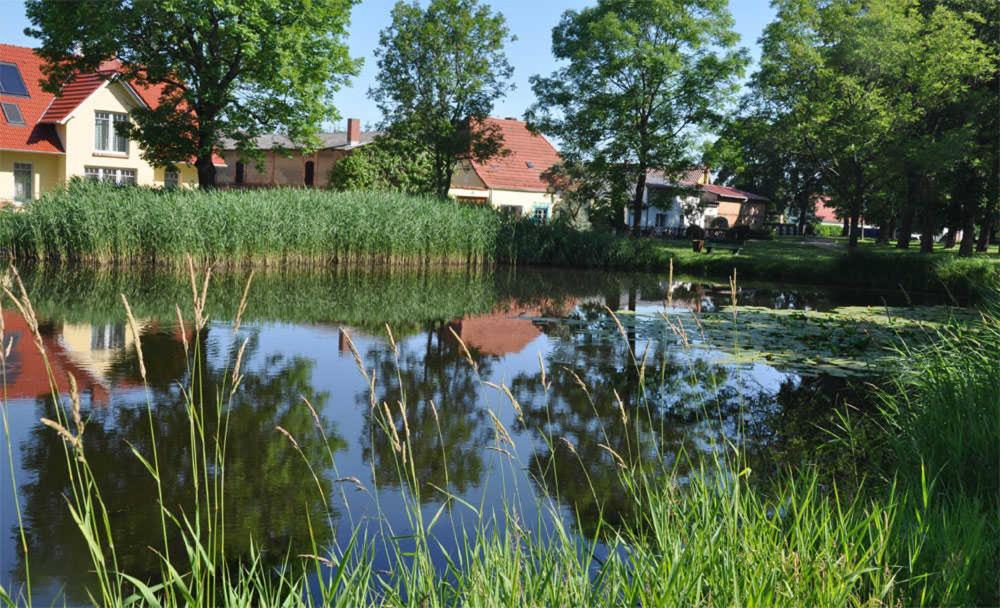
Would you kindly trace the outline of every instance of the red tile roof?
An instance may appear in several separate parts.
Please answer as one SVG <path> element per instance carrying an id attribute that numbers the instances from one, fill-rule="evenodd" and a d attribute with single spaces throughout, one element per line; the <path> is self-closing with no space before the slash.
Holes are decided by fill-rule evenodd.
<path id="1" fill-rule="evenodd" d="M 0 62 L 15 64 L 18 67 L 28 92 L 28 97 L 8 95 L 0 95 L 0 102 L 16 103 L 21 111 L 25 125 L 11 125 L 0 117 L 0 149 L 9 150 L 20 150 L 47 153 L 64 153 L 62 145 L 52 125 L 38 123 L 55 96 L 43 91 L 39 82 L 42 77 L 41 68 L 43 61 L 29 48 L 4 44 L 0 44 Z"/>
<path id="2" fill-rule="evenodd" d="M 709 184 L 703 184 L 698 187 L 706 192 L 714 194 L 721 197 L 734 199 L 742 201 L 768 201 L 765 197 L 756 194 L 725 186 Z"/>
<path id="3" fill-rule="evenodd" d="M 494 189 L 536 192 L 547 192 L 548 184 L 540 177 L 544 172 L 561 161 L 561 157 L 554 147 L 542 136 L 530 132 L 524 122 L 516 120 L 489 118 L 486 124 L 498 127 L 504 138 L 504 146 L 510 153 L 505 156 L 497 157 L 483 163 L 472 161 L 473 168 L 488 188 Z"/>
<path id="4" fill-rule="evenodd" d="M 97 90 L 119 69 L 121 64 L 116 61 L 104 61 L 95 73 L 77 76 L 64 86 L 58 96 L 43 91 L 41 87 L 43 59 L 30 48 L 4 44 L 0 44 L 0 62 L 11 63 L 18 67 L 29 93 L 29 98 L 0 94 L 0 101 L 18 103 L 26 125 L 11 125 L 0 119 L 0 149 L 55 153 L 63 153 L 64 149 L 53 125 L 68 117 L 78 106 Z M 146 105 L 155 108 L 165 87 L 161 85 L 143 86 L 127 83 L 129 87 Z M 225 166 L 225 161 L 217 154 L 213 154 L 213 163 L 218 166 Z"/>

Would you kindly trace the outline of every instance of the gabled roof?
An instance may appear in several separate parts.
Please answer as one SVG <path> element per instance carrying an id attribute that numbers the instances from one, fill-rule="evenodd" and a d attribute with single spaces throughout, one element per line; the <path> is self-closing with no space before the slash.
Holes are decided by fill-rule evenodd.
<path id="1" fill-rule="evenodd" d="M 744 202 L 765 202 L 769 200 L 765 197 L 756 194 L 725 186 L 709 184 L 702 184 L 698 187 L 704 191 L 713 194 L 722 198 L 726 198 Z"/>
<path id="2" fill-rule="evenodd" d="M 338 132 L 326 132 L 318 134 L 320 150 L 336 149 L 348 150 L 361 145 L 365 145 L 373 141 L 382 133 L 374 131 L 360 132 L 360 142 L 352 146 L 348 141 L 348 135 L 345 131 Z M 296 150 L 302 147 L 283 134 L 264 134 L 255 139 L 254 148 L 258 150 L 269 150 L 278 148 L 288 150 Z M 228 139 L 222 141 L 222 150 L 232 151 L 236 149 L 235 141 Z"/>
<path id="3" fill-rule="evenodd" d="M 652 187 L 674 187 L 678 186 L 695 187 L 701 184 L 711 183 L 711 173 L 709 167 L 692 167 L 686 171 L 677 179 L 668 179 L 664 171 L 656 170 L 650 170 L 647 174 L 647 184 Z"/>
<path id="4" fill-rule="evenodd" d="M 43 91 L 40 83 L 43 78 L 42 67 L 46 61 L 28 47 L 0 44 L 0 62 L 16 64 L 28 91 L 29 97 L 0 95 L 0 102 L 11 102 L 19 105 L 25 125 L 12 125 L 0 118 L 0 149 L 61 154 L 65 152 L 54 126 L 65 120 L 79 106 L 119 71 L 120 63 L 116 61 L 104 61 L 95 73 L 78 75 L 65 85 L 57 96 Z M 139 103 L 155 108 L 164 89 L 163 85 L 139 86 L 128 82 L 120 81 Z M 214 164 L 225 167 L 225 161 L 216 154 L 212 156 Z"/>
<path id="5" fill-rule="evenodd" d="M 26 86 L 28 96 L 0 95 L 0 102 L 17 104 L 21 112 L 25 125 L 12 125 L 0 116 L 0 150 L 19 150 L 35 152 L 60 154 L 64 152 L 61 142 L 52 124 L 40 124 L 40 120 L 55 97 L 41 89 L 40 81 L 43 77 L 41 70 L 44 61 L 29 48 L 4 44 L 0 44 L 0 62 L 9 63 L 16 65 Z"/>
<path id="6" fill-rule="evenodd" d="M 543 173 L 561 161 L 560 155 L 547 139 L 528 130 L 526 123 L 513 119 L 488 118 L 485 124 L 497 127 L 503 135 L 504 146 L 510 154 L 493 158 L 485 162 L 472 161 L 471 165 L 487 188 L 492 189 L 534 192 L 548 192 L 548 184 L 541 177 Z"/>

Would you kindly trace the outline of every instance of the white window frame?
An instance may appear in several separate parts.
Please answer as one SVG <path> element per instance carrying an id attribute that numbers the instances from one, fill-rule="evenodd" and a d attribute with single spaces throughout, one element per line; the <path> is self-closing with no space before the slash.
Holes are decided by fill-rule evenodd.
<path id="1" fill-rule="evenodd" d="M 129 120 L 126 113 L 103 111 L 96 111 L 94 124 L 95 132 L 94 149 L 99 152 L 115 154 L 128 155 L 130 146 L 128 138 L 119 132 L 118 126 L 122 124 L 128 124 Z"/>
<path id="2" fill-rule="evenodd" d="M 85 177 L 97 181 L 103 181 L 120 185 L 137 185 L 137 170 L 132 168 L 122 168 L 91 166 L 85 166 Z"/>
<path id="3" fill-rule="evenodd" d="M 549 206 L 536 206 L 533 210 L 531 215 L 532 221 L 542 224 L 549 222 Z"/>
<path id="4" fill-rule="evenodd" d="M 33 163 L 14 162 L 13 167 L 14 191 L 14 201 L 20 203 L 29 202 L 34 199 L 34 178 Z M 19 173 L 22 178 L 26 172 L 28 176 L 26 197 L 22 196 L 18 198 L 17 191 Z"/>

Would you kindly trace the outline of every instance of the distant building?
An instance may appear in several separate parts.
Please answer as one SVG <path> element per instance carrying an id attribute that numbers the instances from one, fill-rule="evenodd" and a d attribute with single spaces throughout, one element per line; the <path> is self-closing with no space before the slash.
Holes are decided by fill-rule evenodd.
<path id="1" fill-rule="evenodd" d="M 706 167 L 692 168 L 678 178 L 672 179 L 657 171 L 652 171 L 648 174 L 640 225 L 643 230 L 658 230 L 681 229 L 693 224 L 705 228 L 729 228 L 737 225 L 760 226 L 764 224 L 768 199 L 759 195 L 729 187 L 713 184 L 710 169 Z M 626 209 L 626 226 L 632 226 L 633 207 Z"/>
<path id="2" fill-rule="evenodd" d="M 354 150 L 371 142 L 379 135 L 375 132 L 362 132 L 359 119 L 353 118 L 347 120 L 347 130 L 342 132 L 319 133 L 320 145 L 316 150 L 308 153 L 285 136 L 274 134 L 260 136 L 255 141 L 255 149 L 264 152 L 260 164 L 244 160 L 232 141 L 223 142 L 222 154 L 227 166 L 217 174 L 217 183 L 239 187 L 274 187 L 278 186 L 320 188 L 328 187 L 332 167 Z"/>
<path id="3" fill-rule="evenodd" d="M 545 137 L 529 131 L 525 122 L 510 118 L 504 119 L 489 118 L 488 124 L 497 127 L 502 134 L 507 154 L 493 158 L 485 162 L 465 161 L 459 164 L 453 177 L 449 196 L 462 203 L 491 206 L 520 217 L 530 217 L 541 222 L 546 222 L 551 218 L 558 196 L 549 192 L 549 185 L 541 176 L 561 160 L 559 153 Z"/>
<path id="4" fill-rule="evenodd" d="M 162 87 L 143 87 L 118 77 L 120 64 L 106 61 L 95 73 L 77 75 L 65 84 L 59 94 L 46 93 L 41 87 L 43 60 L 32 48 L 0 44 L 0 203 L 22 204 L 34 200 L 73 177 L 84 177 L 117 183 L 157 186 L 194 186 L 199 180 L 191 159 L 179 159 L 173 169 L 153 166 L 143 159 L 140 146 L 119 133 L 119 126 L 129 121 L 129 112 L 139 107 L 157 107 L 162 91 Z"/>

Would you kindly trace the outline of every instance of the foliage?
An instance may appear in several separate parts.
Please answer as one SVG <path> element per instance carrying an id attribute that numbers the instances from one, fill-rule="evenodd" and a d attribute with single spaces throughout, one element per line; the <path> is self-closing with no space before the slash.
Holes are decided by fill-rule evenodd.
<path id="1" fill-rule="evenodd" d="M 342 191 L 362 190 L 367 191 L 398 192 L 413 194 L 434 192 L 433 171 L 431 154 L 424 148 L 409 140 L 402 140 L 388 136 L 381 136 L 369 144 L 355 150 L 349 155 L 335 163 L 331 169 L 330 180 L 331 188 Z"/>
<path id="2" fill-rule="evenodd" d="M 994 61 L 967 18 L 942 6 L 927 12 L 916 0 L 836 0 L 830 3 L 813 0 L 782 0 L 776 4 L 778 18 L 768 26 L 763 37 L 761 67 L 748 94 L 764 103 L 760 114 L 773 129 L 786 133 L 782 140 L 792 161 L 786 173 L 801 165 L 821 175 L 821 188 L 835 195 L 834 200 L 852 223 L 850 246 L 856 248 L 860 231 L 858 225 L 861 214 L 888 217 L 901 212 L 900 229 L 908 240 L 915 211 L 922 213 L 926 245 L 932 245 L 935 221 L 932 205 L 934 181 L 952 168 L 957 159 L 950 153 L 967 148 L 968 132 L 963 125 L 946 125 L 939 116 L 968 95 L 974 84 L 989 76 Z M 906 190 L 893 196 L 884 194 L 902 183 Z"/>
<path id="3" fill-rule="evenodd" d="M 495 102 L 507 92 L 513 71 L 504 52 L 505 43 L 513 40 L 502 14 L 493 12 L 477 0 L 432 0 L 424 10 L 419 3 L 399 0 L 392 11 L 392 22 L 380 35 L 376 54 L 379 69 L 377 84 L 368 92 L 384 116 L 383 128 L 394 138 L 413 141 L 415 145 L 428 150 L 433 171 L 433 189 L 428 192 L 443 198 L 447 197 L 456 163 L 464 159 L 486 160 L 503 152 L 502 133 L 482 121 L 490 116 Z"/>
<path id="4" fill-rule="evenodd" d="M 746 62 L 745 52 L 731 50 L 737 41 L 727 3 L 721 0 L 599 0 L 596 6 L 565 13 L 553 32 L 553 55 L 566 64 L 548 77 L 534 76 L 531 84 L 537 100 L 528 113 L 528 120 L 535 128 L 562 141 L 562 153 L 571 160 L 595 166 L 597 175 L 611 168 L 624 174 L 633 191 L 632 205 L 640 208 L 647 172 L 656 168 L 672 175 L 687 170 L 692 162 L 688 155 L 696 128 L 712 125 Z M 634 214 L 634 228 L 639 226 L 638 214 Z"/>
<path id="5" fill-rule="evenodd" d="M 261 132 L 283 129 L 294 139 L 311 143 L 322 121 L 336 118 L 331 96 L 359 66 L 349 57 L 345 37 L 354 0 L 257 0 L 233 3 L 227 0 L 105 1 L 98 3 L 65 3 L 58 0 L 31 0 L 25 4 L 33 35 L 41 40 L 40 55 L 52 63 L 47 71 L 47 87 L 55 92 L 76 73 L 93 73 L 105 60 L 118 60 L 125 78 L 160 95 L 158 108 L 138 107 L 131 113 L 136 125 L 129 131 L 142 145 L 146 160 L 163 167 L 195 158 L 201 186 L 214 186 L 216 175 L 211 155 L 227 137 L 244 149 Z"/>
<path id="6" fill-rule="evenodd" d="M 333 262 L 385 263 L 392 265 L 417 264 L 484 264 L 494 259 L 502 219 L 492 210 L 461 206 L 456 203 L 390 193 L 338 193 L 314 190 L 195 191 L 179 189 L 166 190 L 111 186 L 83 181 L 47 195 L 19 213 L 0 213 L 0 245 L 19 260 L 82 261 L 105 263 L 148 263 L 181 265 L 188 254 L 200 259 L 236 264 L 325 264 Z"/>

